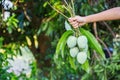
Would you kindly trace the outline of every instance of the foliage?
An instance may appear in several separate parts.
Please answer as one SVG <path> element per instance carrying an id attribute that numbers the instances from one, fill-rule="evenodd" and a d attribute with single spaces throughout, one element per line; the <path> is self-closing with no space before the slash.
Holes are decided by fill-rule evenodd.
<path id="1" fill-rule="evenodd" d="M 86 73 L 83 69 L 86 65 L 81 66 L 80 64 L 76 63 L 75 65 L 73 64 L 76 60 L 70 57 L 69 54 L 64 54 L 63 52 L 66 51 L 66 53 L 68 53 L 68 48 L 66 48 L 65 40 L 61 39 L 60 38 L 63 34 L 65 31 L 65 27 L 64 29 L 66 19 L 60 14 L 51 8 L 47 1 L 49 1 L 52 6 L 53 6 L 69 17 L 72 16 L 61 6 L 66 3 L 62 0 L 11 0 L 13 4 L 13 7 L 6 11 L 9 11 L 11 16 L 5 21 L 3 18 L 3 15 L 6 10 L 3 8 L 0 9 L 0 62 L 0 80 L 17 80 L 21 78 L 27 80 L 51 80 L 80 80 L 78 79 L 85 80 L 119 80 L 120 78 L 119 72 L 120 70 L 119 60 L 120 58 L 119 52 L 118 52 L 111 57 L 104 60 L 100 60 L 99 54 L 95 54 L 93 50 L 94 49 L 96 48 L 97 52 L 101 52 L 101 48 L 104 48 L 103 44 L 94 43 L 94 47 L 90 44 L 89 50 L 88 57 L 89 68 L 91 69 L 90 73 Z M 9 73 L 8 74 L 7 69 L 9 69 L 7 59 L 9 56 L 12 60 L 14 55 L 15 56 L 18 54 L 14 52 L 19 51 L 20 47 L 21 46 L 28 46 L 31 50 L 36 58 L 37 64 L 35 63 L 31 64 L 33 68 L 32 70 L 33 76 L 32 74 L 30 78 L 26 78 L 24 74 L 18 77 L 13 73 Z M 79 15 L 84 16 L 96 13 L 113 7 L 120 6 L 120 1 L 118 0 L 73 0 L 76 2 L 74 3 L 75 9 L 75 15 Z M 97 22 L 98 36 L 99 36 L 101 40 L 103 40 L 106 45 L 112 47 L 113 49 L 112 41 L 113 37 L 112 35 L 106 27 L 106 26 L 103 22 L 99 22 L 98 24 Z M 107 23 L 115 34 L 120 34 L 119 32 L 120 28 L 118 27 L 119 25 L 119 21 L 109 21 Z M 84 30 L 86 30 L 90 32 L 88 36 L 91 41 L 92 44 L 93 37 L 89 37 L 90 34 L 92 33 L 94 35 L 92 27 L 94 25 L 90 24 L 86 24 L 81 30 L 82 34 L 84 34 Z M 67 35 L 63 38 L 67 38 L 69 34 L 71 34 L 74 32 L 68 31 L 70 33 L 66 33 Z M 53 56 L 57 55 L 53 53 L 57 53 L 60 52 L 62 53 L 57 54 L 58 60 Z M 56 63 L 62 67 L 61 69 L 60 66 L 56 66 L 55 62 L 53 61 L 57 61 Z M 100 45 L 99 49 L 98 49 L 97 45 Z M 58 52 L 54 52 L 57 48 Z M 118 45 L 115 50 L 118 50 L 117 47 L 119 47 Z M 70 0 L 66 1 L 70 2 Z M 102 53 L 101 55 L 103 55 L 103 51 Z M 37 78 L 36 76 L 37 73 Z"/>

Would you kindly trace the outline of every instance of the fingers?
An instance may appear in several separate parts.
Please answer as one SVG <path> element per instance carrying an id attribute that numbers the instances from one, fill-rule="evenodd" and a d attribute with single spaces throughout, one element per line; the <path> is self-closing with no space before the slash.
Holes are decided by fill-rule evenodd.
<path id="1" fill-rule="evenodd" d="M 71 17 L 73 18 L 69 18 L 68 20 L 73 27 L 76 28 L 78 27 L 78 23 L 76 17 Z"/>
<path id="2" fill-rule="evenodd" d="M 73 27 L 74 28 L 78 28 L 78 26 L 83 26 L 85 23 L 84 18 L 79 16 L 74 16 L 76 17 L 72 17 L 68 19 L 68 20 Z"/>
<path id="3" fill-rule="evenodd" d="M 77 18 L 76 17 L 72 17 L 67 20 L 70 22 L 72 22 L 77 20 Z"/>
<path id="4" fill-rule="evenodd" d="M 74 19 L 70 19 L 72 18 L 68 19 L 68 20 L 70 23 L 74 28 L 78 27 L 78 22 Z"/>
<path id="5" fill-rule="evenodd" d="M 76 24 L 72 25 L 74 28 L 78 28 L 79 26 L 77 22 Z"/>
<path id="6" fill-rule="evenodd" d="M 74 28 L 79 28 L 77 27 L 81 26 L 85 25 L 85 23 L 77 22 L 78 21 L 74 21 L 70 23 L 73 27 Z"/>
<path id="7" fill-rule="evenodd" d="M 87 23 L 80 23 L 77 25 L 82 26 L 86 24 Z"/>
<path id="8" fill-rule="evenodd" d="M 70 23 L 74 28 L 77 28 L 79 25 L 80 24 L 76 21 L 74 21 Z"/>
<path id="9" fill-rule="evenodd" d="M 76 21 L 74 21 L 69 24 L 73 25 L 78 25 L 78 22 Z"/>

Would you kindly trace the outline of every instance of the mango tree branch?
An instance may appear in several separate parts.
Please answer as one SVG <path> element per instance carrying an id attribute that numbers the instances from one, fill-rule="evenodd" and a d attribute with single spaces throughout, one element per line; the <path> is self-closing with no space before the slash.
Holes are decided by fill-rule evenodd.
<path id="1" fill-rule="evenodd" d="M 103 21 L 104 24 L 108 29 L 111 33 L 114 38 L 116 37 L 115 34 L 107 23 Z"/>
<path id="2" fill-rule="evenodd" d="M 66 0 L 64 0 L 65 3 L 69 9 L 70 10 L 72 10 L 72 8 L 68 3 Z"/>
<path id="3" fill-rule="evenodd" d="M 72 11 L 74 17 L 75 15 L 75 11 L 74 4 L 73 0 L 71 0 L 72 6 Z"/>
<path id="4" fill-rule="evenodd" d="M 108 48 L 106 44 L 98 37 L 97 30 L 97 26 L 95 21 L 93 24 L 93 25 L 95 36 L 98 41 L 103 44 L 103 45 L 106 49 L 110 57 L 111 57 L 111 53 Z"/>
<path id="5" fill-rule="evenodd" d="M 50 6 L 50 7 L 63 16 L 67 19 L 69 18 L 61 12 L 55 8 L 48 2 L 48 3 Z"/>
<path id="6" fill-rule="evenodd" d="M 63 4 L 63 8 L 67 10 L 69 13 L 71 17 L 72 15 L 71 10 L 65 6 Z"/>
<path id="7" fill-rule="evenodd" d="M 64 0 L 65 4 L 68 6 L 69 6 L 66 0 Z"/>

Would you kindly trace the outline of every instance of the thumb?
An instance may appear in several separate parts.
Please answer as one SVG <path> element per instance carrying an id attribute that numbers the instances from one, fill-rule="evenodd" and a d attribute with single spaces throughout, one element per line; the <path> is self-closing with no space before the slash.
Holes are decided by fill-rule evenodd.
<path id="1" fill-rule="evenodd" d="M 67 20 L 72 21 L 76 21 L 78 19 L 75 17 L 71 17 Z"/>

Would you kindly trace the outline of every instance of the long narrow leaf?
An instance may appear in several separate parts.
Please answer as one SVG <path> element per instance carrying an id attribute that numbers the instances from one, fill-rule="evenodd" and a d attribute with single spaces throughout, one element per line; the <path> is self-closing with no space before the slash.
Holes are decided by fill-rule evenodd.
<path id="1" fill-rule="evenodd" d="M 90 66 L 88 60 L 85 60 L 87 61 L 83 64 L 82 65 L 82 69 L 86 71 L 88 73 L 90 73 Z"/>
<path id="2" fill-rule="evenodd" d="M 103 58 L 104 59 L 105 59 L 105 55 L 103 51 L 101 46 L 96 39 L 93 34 L 86 30 L 82 28 L 80 28 L 80 32 L 88 38 L 89 45 L 92 49 L 96 50 L 96 52 L 100 54 Z"/>
<path id="3" fill-rule="evenodd" d="M 77 67 L 75 63 L 76 61 L 75 60 L 77 59 L 70 57 L 69 56 L 69 61 L 71 68 L 74 68 L 72 69 L 77 70 Z"/>
<path id="4" fill-rule="evenodd" d="M 54 59 L 55 61 L 58 57 L 60 53 L 63 57 L 64 52 L 63 54 L 64 50 L 64 49 L 66 45 L 66 41 L 68 37 L 68 36 L 73 34 L 73 31 L 71 30 L 69 30 L 64 33 L 63 34 L 59 41 L 57 45 L 55 54 Z"/>

